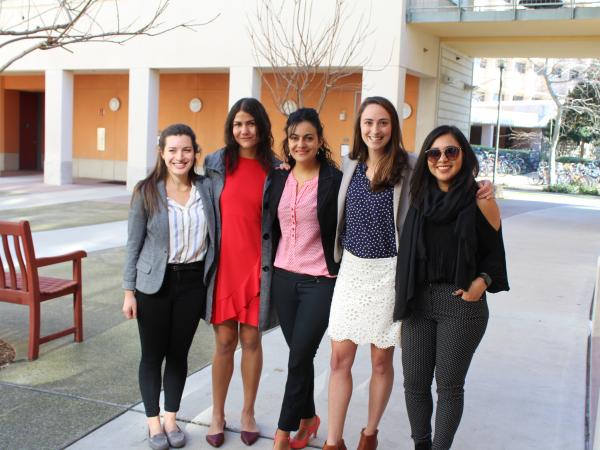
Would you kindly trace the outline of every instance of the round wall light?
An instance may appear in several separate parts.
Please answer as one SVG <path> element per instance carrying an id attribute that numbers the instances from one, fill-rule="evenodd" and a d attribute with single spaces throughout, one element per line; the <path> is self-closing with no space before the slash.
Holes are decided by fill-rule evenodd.
<path id="1" fill-rule="evenodd" d="M 121 104 L 120 100 L 116 97 L 114 97 L 110 99 L 108 103 L 109 109 L 114 112 L 118 111 L 120 108 Z"/>
<path id="2" fill-rule="evenodd" d="M 297 104 L 292 100 L 286 100 L 282 105 L 282 109 L 285 114 L 289 115 L 297 110 L 298 108 Z"/>
<path id="3" fill-rule="evenodd" d="M 202 110 L 203 104 L 200 98 L 192 98 L 189 103 L 189 108 L 191 112 L 196 113 Z"/>
<path id="4" fill-rule="evenodd" d="M 402 115 L 403 119 L 408 119 L 412 114 L 412 108 L 409 103 L 404 102 L 402 110 Z"/>

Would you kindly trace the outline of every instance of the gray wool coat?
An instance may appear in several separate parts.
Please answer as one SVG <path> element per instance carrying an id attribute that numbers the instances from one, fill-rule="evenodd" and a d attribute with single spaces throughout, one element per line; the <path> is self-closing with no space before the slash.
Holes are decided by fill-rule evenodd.
<path id="1" fill-rule="evenodd" d="M 134 195 L 129 212 L 128 227 L 128 238 L 126 248 L 126 256 L 123 274 L 123 288 L 127 290 L 138 290 L 147 294 L 154 294 L 159 290 L 163 282 L 168 261 L 169 241 L 169 230 L 168 209 L 166 204 L 167 196 L 164 182 L 158 182 L 157 187 L 160 197 L 165 201 L 160 203 L 157 212 L 149 217 L 144 207 L 142 195 Z M 194 184 L 200 194 L 207 223 L 207 253 L 205 257 L 204 276 L 205 286 L 207 284 L 215 262 L 216 223 L 212 201 L 211 184 L 209 179 L 200 175 Z"/>
<path id="2" fill-rule="evenodd" d="M 263 188 L 261 231 L 261 269 L 259 318 L 258 327 L 260 331 L 265 331 L 278 325 L 277 317 L 273 306 L 270 301 L 270 292 L 272 273 L 273 252 L 271 234 L 271 227 L 272 221 L 269 217 L 268 199 L 272 177 L 268 173 Z M 211 322 L 213 306 L 215 286 L 222 227 L 221 226 L 220 198 L 225 182 L 225 162 L 224 148 L 213 153 L 206 156 L 204 164 L 205 174 L 212 182 L 212 200 L 216 218 L 216 259 L 214 269 L 209 277 L 207 293 L 207 303 L 205 321 Z M 276 169 L 281 162 L 275 159 L 271 168 Z M 240 271 L 245 269 L 241 266 Z"/>

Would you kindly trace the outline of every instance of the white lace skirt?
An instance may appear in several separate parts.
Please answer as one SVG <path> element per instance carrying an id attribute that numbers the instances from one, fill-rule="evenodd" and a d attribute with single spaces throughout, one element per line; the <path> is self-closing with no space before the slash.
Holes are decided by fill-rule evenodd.
<path id="1" fill-rule="evenodd" d="M 393 322 L 393 314 L 395 302 L 395 285 L 396 257 L 389 258 L 369 259 L 360 258 L 344 250 L 332 300 L 328 332 L 329 337 L 334 341 L 350 340 L 357 344 L 373 344 L 379 348 L 387 348 L 399 345 L 400 333 L 400 322 Z"/>

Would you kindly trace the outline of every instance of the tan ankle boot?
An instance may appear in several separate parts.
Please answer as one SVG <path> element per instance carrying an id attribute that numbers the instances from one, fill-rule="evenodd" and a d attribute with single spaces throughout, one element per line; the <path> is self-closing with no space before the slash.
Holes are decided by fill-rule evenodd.
<path id="1" fill-rule="evenodd" d="M 361 431 L 360 440 L 358 445 L 357 450 L 376 450 L 377 446 L 378 446 L 378 442 L 377 437 L 378 431 L 377 429 L 373 435 L 365 435 L 364 433 L 365 427 Z"/>
<path id="2" fill-rule="evenodd" d="M 327 442 L 324 443 L 323 450 L 347 450 L 347 448 L 344 442 L 343 438 L 338 441 L 337 445 L 328 445 Z"/>

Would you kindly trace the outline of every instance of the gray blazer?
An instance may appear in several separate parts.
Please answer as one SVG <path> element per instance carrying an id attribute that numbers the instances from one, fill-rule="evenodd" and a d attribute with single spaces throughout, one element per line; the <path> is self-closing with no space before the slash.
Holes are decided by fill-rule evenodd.
<path id="1" fill-rule="evenodd" d="M 268 173 L 263 188 L 263 195 L 261 229 L 262 240 L 261 253 L 261 273 L 259 319 L 258 327 L 262 332 L 278 325 L 277 316 L 270 302 L 270 291 L 272 272 L 272 250 L 271 227 L 272 221 L 269 217 L 268 199 L 272 177 Z M 204 166 L 206 173 L 212 184 L 212 200 L 214 207 L 216 219 L 216 225 L 215 254 L 218 255 L 221 237 L 221 225 L 220 198 L 225 182 L 225 171 L 224 148 L 206 156 Z M 205 319 L 208 323 L 212 317 L 217 262 L 215 260 L 215 269 L 211 274 L 208 281 L 207 302 Z M 274 159 L 272 168 L 277 168 L 281 162 Z"/>
<path id="2" fill-rule="evenodd" d="M 408 153 L 409 168 L 403 174 L 399 182 L 394 187 L 393 197 L 394 219 L 396 227 L 396 247 L 398 247 L 403 225 L 410 205 L 410 184 L 415 163 L 418 155 L 412 153 Z M 338 196 L 337 224 L 334 253 L 334 259 L 340 263 L 342 255 L 341 234 L 345 225 L 345 218 L 344 214 L 345 210 L 346 197 L 350 182 L 355 170 L 358 165 L 358 160 L 353 160 L 346 156 L 342 160 L 342 167 L 343 175 Z"/>
<path id="3" fill-rule="evenodd" d="M 129 212 L 127 250 L 123 276 L 123 288 L 129 290 L 138 290 L 147 294 L 155 294 L 160 288 L 164 279 L 168 259 L 169 243 L 169 231 L 168 210 L 166 204 L 166 191 L 164 182 L 159 182 L 157 186 L 160 195 L 164 202 L 159 202 L 158 211 L 149 218 L 143 204 L 142 195 L 134 195 Z M 208 232 L 207 237 L 208 243 L 204 269 L 204 282 L 207 283 L 215 261 L 215 215 L 211 200 L 211 182 L 206 176 L 200 176 L 194 184 L 201 196 L 206 217 Z"/>

